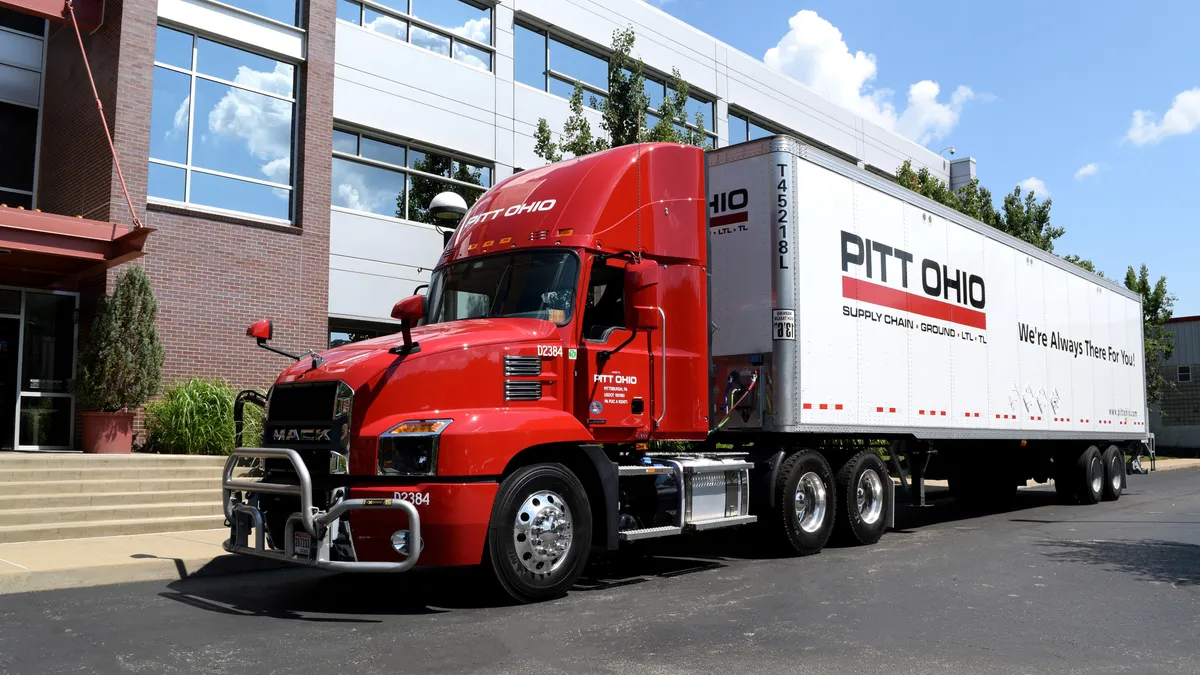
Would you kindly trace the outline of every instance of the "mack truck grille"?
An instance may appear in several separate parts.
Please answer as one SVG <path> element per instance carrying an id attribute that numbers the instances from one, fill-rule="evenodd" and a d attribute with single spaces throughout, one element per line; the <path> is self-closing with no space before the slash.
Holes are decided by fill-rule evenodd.
<path id="1" fill-rule="evenodd" d="M 332 473 L 345 473 L 337 470 L 338 465 L 331 453 L 336 452 L 347 458 L 350 435 L 350 424 L 353 392 L 344 382 L 291 383 L 276 385 L 270 392 L 266 417 L 263 422 L 263 443 L 265 447 L 286 447 L 298 450 L 315 482 Z M 268 468 L 291 472 L 290 462 L 274 460 L 268 463 Z"/>

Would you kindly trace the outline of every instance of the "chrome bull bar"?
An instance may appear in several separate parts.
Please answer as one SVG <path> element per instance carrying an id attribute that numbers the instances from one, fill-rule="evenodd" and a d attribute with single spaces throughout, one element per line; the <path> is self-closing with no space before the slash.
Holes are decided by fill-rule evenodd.
<path id="1" fill-rule="evenodd" d="M 223 506 L 226 519 L 230 525 L 230 536 L 224 547 L 228 552 L 255 556 L 336 571 L 371 572 L 405 572 L 417 564 L 422 544 L 419 513 L 411 503 L 397 499 L 343 499 L 325 512 L 313 507 L 311 476 L 298 452 L 288 448 L 238 448 L 227 459 L 222 477 Z M 404 510 L 408 517 L 407 539 L 410 550 L 408 557 L 400 562 L 370 562 L 331 560 L 329 556 L 332 542 L 329 525 L 348 512 L 356 510 Z M 267 547 L 261 509 L 234 496 L 239 493 L 298 495 L 301 504 L 300 511 L 289 516 L 286 522 L 283 551 Z M 236 480 L 233 475 L 239 458 L 272 458 L 290 460 L 299 480 L 299 485 Z M 294 550 L 297 524 L 313 539 L 309 555 L 300 555 Z M 254 542 L 251 547 L 249 536 L 251 527 L 254 531 Z"/>

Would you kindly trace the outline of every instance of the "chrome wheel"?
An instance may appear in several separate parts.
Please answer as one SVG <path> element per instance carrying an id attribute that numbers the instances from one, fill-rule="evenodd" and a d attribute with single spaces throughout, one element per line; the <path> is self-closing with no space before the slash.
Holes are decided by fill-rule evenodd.
<path id="1" fill-rule="evenodd" d="M 857 506 L 860 519 L 868 525 L 876 523 L 881 516 L 884 502 L 883 487 L 879 474 L 872 470 L 866 470 L 858 477 L 856 493 Z"/>
<path id="2" fill-rule="evenodd" d="M 1111 464 L 1111 478 L 1110 480 L 1112 489 L 1114 493 L 1120 491 L 1123 471 L 1124 467 L 1122 465 L 1121 459 L 1119 454 L 1114 454 Z"/>
<path id="3" fill-rule="evenodd" d="M 816 532 L 824 524 L 827 505 L 827 495 L 824 483 L 816 473 L 808 472 L 801 476 L 797 484 L 795 495 L 795 514 L 800 529 L 808 533 Z"/>
<path id="4" fill-rule="evenodd" d="M 547 574 L 557 569 L 567 557 L 572 543 L 573 529 L 570 509 L 561 496 L 554 492 L 543 490 L 530 495 L 518 510 L 514 524 L 514 540 L 516 552 L 522 565 L 532 573 Z"/>
<path id="5" fill-rule="evenodd" d="M 1089 476 L 1093 493 L 1100 493 L 1103 485 L 1104 471 L 1101 459 L 1097 456 L 1092 459 L 1089 468 Z"/>

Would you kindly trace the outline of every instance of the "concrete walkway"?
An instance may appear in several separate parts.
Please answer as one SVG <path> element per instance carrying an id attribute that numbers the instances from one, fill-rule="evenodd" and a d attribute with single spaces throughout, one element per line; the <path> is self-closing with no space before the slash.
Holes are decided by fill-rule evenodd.
<path id="1" fill-rule="evenodd" d="M 0 594 L 92 586 L 142 581 L 166 581 L 201 575 L 221 574 L 274 568 L 280 566 L 272 561 L 232 555 L 225 552 L 221 545 L 228 537 L 228 529 L 209 530 L 0 544 Z"/>
<path id="2" fill-rule="evenodd" d="M 227 554 L 221 546 L 228 536 L 227 528 L 197 531 L 0 544 L 0 594 L 115 584 L 138 581 L 170 581 L 192 576 L 222 574 L 277 568 L 281 564 L 271 561 Z M 1158 460 L 1157 471 L 1163 471 L 1200 467 L 1200 459 Z M 926 481 L 929 487 L 945 487 L 945 481 Z"/>

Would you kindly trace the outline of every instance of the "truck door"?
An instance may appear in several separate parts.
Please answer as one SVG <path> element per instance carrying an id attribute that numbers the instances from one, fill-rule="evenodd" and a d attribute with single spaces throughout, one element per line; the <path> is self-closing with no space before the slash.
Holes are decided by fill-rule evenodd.
<path id="1" fill-rule="evenodd" d="M 593 259 L 586 292 L 577 360 L 575 385 L 577 414 L 597 440 L 608 442 L 632 441 L 648 437 L 654 407 L 651 400 L 650 350 L 653 333 L 633 331 L 625 327 L 624 294 L 624 263 L 616 260 L 604 261 Z"/>

